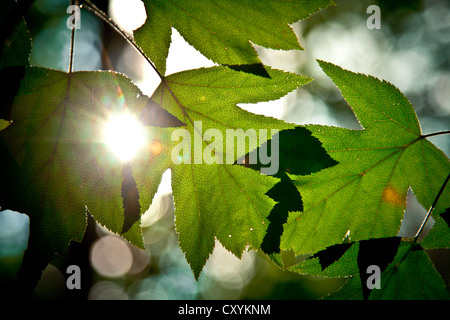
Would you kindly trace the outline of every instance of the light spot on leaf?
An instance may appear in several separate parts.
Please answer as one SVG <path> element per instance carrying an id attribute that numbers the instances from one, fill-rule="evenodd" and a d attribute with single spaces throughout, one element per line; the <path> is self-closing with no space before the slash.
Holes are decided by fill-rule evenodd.
<path id="1" fill-rule="evenodd" d="M 383 194 L 383 200 L 387 202 L 396 206 L 401 206 L 406 204 L 406 197 L 402 197 L 395 189 L 390 186 L 388 186 L 384 189 Z"/>
<path id="2" fill-rule="evenodd" d="M 162 146 L 160 142 L 155 140 L 151 143 L 150 147 L 152 154 L 154 154 L 159 155 L 162 151 Z"/>

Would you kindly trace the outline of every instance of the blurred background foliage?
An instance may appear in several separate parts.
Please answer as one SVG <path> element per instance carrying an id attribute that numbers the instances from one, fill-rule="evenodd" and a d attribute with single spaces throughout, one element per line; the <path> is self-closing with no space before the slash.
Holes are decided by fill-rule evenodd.
<path id="1" fill-rule="evenodd" d="M 310 76 L 316 80 L 277 101 L 250 105 L 240 105 L 245 109 L 299 124 L 325 124 L 356 129 L 360 127 L 347 104 L 329 78 L 319 68 L 315 59 L 320 59 L 334 63 L 350 70 L 373 75 L 391 82 L 407 96 L 417 111 L 424 133 L 448 129 L 450 124 L 450 3 L 445 0 L 370 0 L 336 0 L 337 5 L 293 25 L 305 50 L 284 52 L 255 47 L 264 63 L 273 67 Z M 170 185 L 170 172 L 166 172 L 152 205 L 143 216 L 142 221 L 146 250 L 138 250 L 89 219 L 87 232 L 82 243 L 72 243 L 65 256 L 57 256 L 47 268 L 33 294 L 34 299 L 302 299 L 317 299 L 339 288 L 344 279 L 322 279 L 304 276 L 281 270 L 261 252 L 246 252 L 240 261 L 218 243 L 200 278 L 196 281 L 178 245 L 174 225 L 174 208 Z M 76 31 L 75 60 L 74 70 L 112 69 L 128 75 L 149 97 L 159 83 L 157 76 L 139 55 L 119 36 L 89 12 L 81 10 L 81 29 Z M 67 71 L 70 47 L 70 31 L 66 26 L 68 1 L 56 0 L 35 0 L 26 17 L 33 43 L 30 64 Z M 0 286 L 12 280 L 20 265 L 28 234 L 28 219 L 26 215 L 10 211 L 1 211 L 0 216 Z M 140 0 L 102 0 L 93 2 L 112 17 L 123 29 L 130 33 L 145 21 L 145 11 Z M 168 73 L 214 65 L 188 45 L 178 33 L 174 31 L 168 61 Z M 447 284 L 450 284 L 450 262 L 448 250 L 433 250 L 430 255 Z M 82 290 L 66 290 L 66 269 L 71 263 L 81 267 Z M 381 8 L 381 29 L 367 29 L 366 21 L 370 15 L 366 11 L 367 7 L 374 4 Z M 448 137 L 441 136 L 430 139 L 449 156 L 450 148 Z M 291 252 L 282 252 L 287 264 L 295 258 Z"/>

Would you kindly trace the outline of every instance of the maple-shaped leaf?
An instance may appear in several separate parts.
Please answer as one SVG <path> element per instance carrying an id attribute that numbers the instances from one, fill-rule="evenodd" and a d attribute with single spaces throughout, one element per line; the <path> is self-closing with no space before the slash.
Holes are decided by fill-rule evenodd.
<path id="1" fill-rule="evenodd" d="M 425 252 L 419 244 L 399 237 L 391 237 L 387 238 L 377 238 L 333 245 L 288 268 L 288 270 L 305 275 L 321 277 L 348 278 L 341 288 L 325 297 L 326 300 L 346 300 L 379 299 L 399 300 L 404 299 L 449 299 L 449 295 L 445 287 L 445 283 Z"/>
<path id="2" fill-rule="evenodd" d="M 175 221 L 180 246 L 197 278 L 214 247 L 215 239 L 219 240 L 227 249 L 239 257 L 247 246 L 258 248 L 263 240 L 268 224 L 267 218 L 275 202 L 265 194 L 279 180 L 243 166 L 235 165 L 236 161 L 249 152 L 264 143 L 280 130 L 294 128 L 294 124 L 289 124 L 279 120 L 250 113 L 238 107 L 236 103 L 255 103 L 279 98 L 300 86 L 309 82 L 310 78 L 267 68 L 266 71 L 271 77 L 262 77 L 220 66 L 186 71 L 165 77 L 151 99 L 186 124 L 182 129 L 172 129 L 170 136 L 165 136 L 165 145 L 172 145 L 171 155 L 172 187 L 175 204 Z M 249 135 L 242 141 L 228 138 L 230 134 L 240 133 Z M 250 140 L 256 141 L 253 146 Z"/>
<path id="3" fill-rule="evenodd" d="M 299 20 L 303 19 L 335 3 L 330 0 L 313 0 L 307 1 L 295 0 L 291 1 L 259 0 L 244 1 L 226 0 L 198 0 L 194 1 L 184 0 L 144 0 L 147 15 L 147 19 L 144 25 L 134 32 L 135 40 L 154 63 L 161 74 L 165 74 L 167 57 L 171 39 L 171 28 L 173 27 L 194 47 L 212 61 L 222 65 L 256 65 L 261 63 L 251 43 L 270 48 L 283 50 L 302 49 L 295 34 L 289 25 Z"/>
<path id="4" fill-rule="evenodd" d="M 26 68 L 26 73 L 17 96 L 9 113 L 12 124 L 0 132 L 0 161 L 2 169 L 0 173 L 1 187 L 0 204 L 2 208 L 8 208 L 28 214 L 30 218 L 30 232 L 29 245 L 25 254 L 22 275 L 31 277 L 27 272 L 34 267 L 38 279 L 40 273 L 55 252 L 63 253 L 71 240 L 81 240 L 85 230 L 87 209 L 97 222 L 118 234 L 128 230 L 122 235 L 135 246 L 144 247 L 139 223 L 136 218 L 126 219 L 127 224 L 124 229 L 124 212 L 136 213 L 139 208 L 147 208 L 157 188 L 164 166 L 160 164 L 158 154 L 151 145 L 156 140 L 149 138 L 136 160 L 131 160 L 126 164 L 113 154 L 103 138 L 105 125 L 113 115 L 125 112 L 138 116 L 148 99 L 123 75 L 110 72 L 80 72 L 68 73 L 36 67 Z M 152 167 L 153 182 L 142 186 L 141 182 L 147 174 L 148 167 Z M 146 128 L 147 136 L 152 137 L 154 133 L 152 128 Z M 120 131 L 121 121 L 116 121 L 114 130 Z M 28 284 L 32 286 L 36 278 Z"/>
<path id="5" fill-rule="evenodd" d="M 354 273 L 338 291 L 325 297 L 326 300 L 360 300 L 364 299 L 375 300 L 449 300 L 450 297 L 442 278 L 421 246 L 411 241 L 399 241 L 401 238 L 382 238 L 378 239 L 364 240 L 359 243 L 359 251 L 355 250 L 351 253 L 353 257 L 335 264 L 340 266 L 344 274 L 357 264 L 361 268 L 358 273 Z M 378 257 L 373 257 L 371 248 L 378 248 Z M 361 264 L 361 256 L 365 256 L 367 264 Z M 382 272 L 378 275 L 374 274 L 377 267 Z M 380 240 L 384 245 L 378 247 Z M 382 251 L 387 248 L 388 253 Z M 352 247 L 356 246 L 356 242 Z"/>
<path id="6" fill-rule="evenodd" d="M 315 125 L 306 126 L 322 143 L 328 154 L 340 164 L 306 176 L 291 177 L 302 195 L 304 211 L 291 213 L 285 226 L 281 244 L 284 249 L 293 248 L 296 254 L 314 253 L 334 244 L 341 243 L 347 235 L 352 241 L 373 238 L 389 237 L 397 235 L 406 206 L 406 197 L 408 188 L 412 188 L 419 202 L 426 208 L 430 208 L 437 193 L 443 184 L 450 170 L 450 162 L 443 152 L 426 139 L 422 134 L 418 119 L 412 106 L 405 96 L 391 84 L 373 77 L 351 72 L 327 62 L 318 61 L 324 71 L 335 83 L 359 120 L 363 130 L 357 130 Z M 450 203 L 450 187 L 447 186 L 433 212 L 437 234 L 429 239 L 440 238 L 439 243 L 449 244 L 450 238 L 447 225 L 440 215 Z"/>

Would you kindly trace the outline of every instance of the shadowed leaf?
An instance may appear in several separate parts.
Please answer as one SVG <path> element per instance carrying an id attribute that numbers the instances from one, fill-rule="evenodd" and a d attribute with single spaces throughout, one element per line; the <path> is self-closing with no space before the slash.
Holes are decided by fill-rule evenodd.
<path id="1" fill-rule="evenodd" d="M 351 260 L 347 260 L 345 264 L 341 264 L 341 270 L 357 263 L 361 263 L 360 272 L 354 275 L 336 292 L 325 297 L 326 300 L 359 300 L 363 299 L 376 300 L 449 300 L 449 294 L 440 275 L 433 265 L 426 253 L 422 249 L 420 245 L 392 238 L 365 240 L 366 244 L 362 246 L 364 253 L 360 253 Z M 375 264 L 378 262 L 385 270 L 381 273 L 379 289 L 375 288 L 370 291 L 366 287 L 367 271 L 366 266 L 370 263 Z M 388 250 L 382 253 L 383 248 Z M 375 257 L 370 257 L 372 252 Z M 377 240 L 371 243 L 368 242 L 368 241 Z M 364 264 L 359 260 L 365 260 Z M 364 280 L 360 276 L 360 274 L 364 276 Z"/>
<path id="2" fill-rule="evenodd" d="M 450 228 L 450 208 L 447 208 L 441 215 L 441 216 L 445 221 Z"/>
<path id="3" fill-rule="evenodd" d="M 228 67 L 233 70 L 238 71 L 249 73 L 260 76 L 270 78 L 270 76 L 264 67 L 265 66 L 261 63 L 257 63 L 253 64 L 233 65 L 225 65 Z"/>
<path id="4" fill-rule="evenodd" d="M 179 127 L 187 125 L 182 122 L 177 118 L 172 115 L 155 102 L 152 100 L 150 98 L 142 110 L 140 116 L 140 120 L 143 124 L 147 126 L 168 127 Z"/>
<path id="5" fill-rule="evenodd" d="M 135 222 L 139 221 L 140 217 L 141 209 L 139 201 L 139 192 L 136 186 L 136 183 L 133 177 L 132 169 L 128 163 L 123 166 L 122 173 L 123 180 L 122 184 L 121 193 L 123 201 L 124 215 L 124 222 L 121 233 L 127 232 Z"/>
<path id="6" fill-rule="evenodd" d="M 272 189 L 267 192 L 268 196 L 277 202 L 270 214 L 268 218 L 270 222 L 266 235 L 261 246 L 262 250 L 267 254 L 280 253 L 280 239 L 283 232 L 283 225 L 287 220 L 289 212 L 302 211 L 303 209 L 301 196 L 292 181 L 286 174 L 287 173 L 307 175 L 337 164 L 326 152 L 317 138 L 313 137 L 311 133 L 308 129 L 299 126 L 293 129 L 285 130 L 279 132 L 270 140 L 257 149 L 249 153 L 245 157 L 244 165 L 255 170 L 261 170 L 261 168 L 268 167 L 259 161 L 254 164 L 250 164 L 248 160 L 253 156 L 262 152 L 271 155 L 273 152 L 278 154 L 279 170 L 273 175 L 281 180 Z M 274 141 L 277 141 L 276 150 L 273 145 Z M 240 160 L 236 164 L 242 164 Z"/>
<path id="7" fill-rule="evenodd" d="M 329 247 L 324 250 L 320 251 L 312 256 L 312 258 L 318 258 L 323 272 L 323 270 L 324 270 L 332 264 L 340 259 L 345 253 L 352 245 L 352 243 L 346 243 L 342 244 L 337 244 Z"/>
<path id="8" fill-rule="evenodd" d="M 261 245 L 261 250 L 267 254 L 280 253 L 280 239 L 283 232 L 283 225 L 287 220 L 289 211 L 299 211 L 303 210 L 301 197 L 294 185 L 287 175 L 281 170 L 277 176 L 281 178 L 277 184 L 267 192 L 268 196 L 277 202 L 271 211 L 268 217 L 269 223 L 266 234 Z"/>
<path id="9" fill-rule="evenodd" d="M 363 297 L 366 301 L 371 291 L 367 285 L 367 281 L 370 275 L 367 272 L 369 266 L 373 265 L 379 268 L 382 273 L 393 260 L 397 253 L 401 238 L 399 237 L 391 237 L 389 238 L 383 238 L 364 240 L 360 242 L 359 251 L 357 259 L 357 263 L 360 271 L 360 275 Z"/>
<path id="10" fill-rule="evenodd" d="M 0 12 L 0 30 L 3 30 L 0 34 L 0 70 L 10 67 L 23 66 L 28 66 L 29 64 L 28 60 L 31 49 L 31 38 L 23 17 L 27 7 L 30 3 L 30 1 L 22 1 L 18 5 L 17 2 L 12 0 L 6 0 L 2 2 L 2 9 Z M 6 83 L 2 81 L 2 85 Z"/>

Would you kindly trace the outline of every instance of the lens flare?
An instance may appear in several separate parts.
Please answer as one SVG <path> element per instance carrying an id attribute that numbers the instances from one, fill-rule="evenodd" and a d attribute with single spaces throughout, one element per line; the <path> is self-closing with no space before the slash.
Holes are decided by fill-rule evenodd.
<path id="1" fill-rule="evenodd" d="M 122 161 L 127 162 L 133 159 L 146 143 L 147 137 L 145 128 L 135 116 L 126 111 L 111 116 L 104 126 L 103 133 L 103 142 L 107 145 L 114 155 Z"/>

